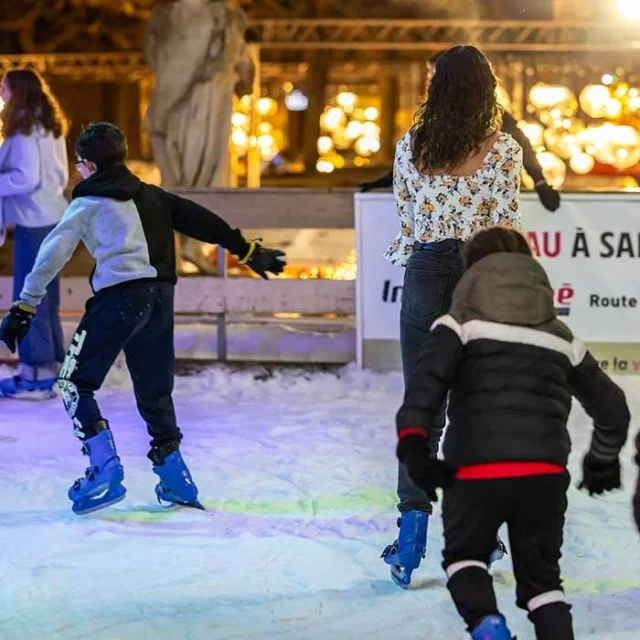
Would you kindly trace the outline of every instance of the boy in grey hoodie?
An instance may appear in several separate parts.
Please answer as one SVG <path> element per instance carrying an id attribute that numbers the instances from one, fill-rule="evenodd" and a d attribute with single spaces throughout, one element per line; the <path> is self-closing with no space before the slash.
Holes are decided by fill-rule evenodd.
<path id="1" fill-rule="evenodd" d="M 174 230 L 204 242 L 221 244 L 262 277 L 283 272 L 285 254 L 248 241 L 216 214 L 192 202 L 140 181 L 126 168 L 127 146 L 122 132 L 110 123 L 97 123 L 85 129 L 76 142 L 77 167 L 84 180 L 75 187 L 72 202 L 57 225 L 44 242 L 19 297 L 0 326 L 0 337 L 13 352 L 28 331 L 36 308 L 44 296 L 49 282 L 60 272 L 81 240 L 97 262 L 90 279 L 95 294 L 87 303 L 86 310 L 70 346 L 58 379 L 64 403 L 74 426 L 74 433 L 83 443 L 83 451 L 92 460 L 84 478 L 77 480 L 68 492 L 75 514 L 85 514 L 118 502 L 125 497 L 124 474 L 109 425 L 100 410 L 93 394 L 99 389 L 120 351 L 124 352 L 133 383 L 138 409 L 146 423 L 152 442 L 148 456 L 160 480 L 155 490 L 160 501 L 199 507 L 196 487 L 178 448 L 183 435 L 177 425 L 172 396 L 175 369 L 174 342 L 174 288 L 177 281 Z"/>

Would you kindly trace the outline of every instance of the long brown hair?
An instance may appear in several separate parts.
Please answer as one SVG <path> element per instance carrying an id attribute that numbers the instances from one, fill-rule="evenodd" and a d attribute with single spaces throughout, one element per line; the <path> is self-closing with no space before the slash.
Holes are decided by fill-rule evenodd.
<path id="1" fill-rule="evenodd" d="M 26 135 L 30 135 L 35 127 L 40 126 L 58 138 L 67 134 L 68 127 L 66 119 L 58 103 L 45 80 L 36 71 L 29 69 L 9 70 L 4 77 L 11 92 L 11 97 L 5 106 L 0 117 L 2 124 L 2 133 L 6 137 L 19 133 Z"/>
<path id="2" fill-rule="evenodd" d="M 436 71 L 428 87 L 426 99 L 416 112 L 411 132 L 413 164 L 420 170 L 427 173 L 443 170 L 451 171 L 460 165 L 479 149 L 490 134 L 500 129 L 502 112 L 496 97 L 497 79 L 490 64 L 482 52 L 473 46 L 456 46 L 438 55 L 436 61 Z"/>

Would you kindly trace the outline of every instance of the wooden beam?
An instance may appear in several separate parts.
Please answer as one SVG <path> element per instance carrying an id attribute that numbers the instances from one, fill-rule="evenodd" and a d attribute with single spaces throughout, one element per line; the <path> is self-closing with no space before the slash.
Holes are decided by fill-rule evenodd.
<path id="1" fill-rule="evenodd" d="M 176 193 L 218 213 L 234 227 L 259 229 L 268 228 L 294 229 L 313 228 L 354 228 L 353 197 L 354 191 L 350 189 L 291 189 L 261 188 L 260 190 L 248 189 L 181 190 L 175 189 Z"/>
<path id="2" fill-rule="evenodd" d="M 324 315 L 328 314 L 351 315 L 355 313 L 355 281 L 276 279 L 266 281 L 259 279 L 243 278 L 185 277 L 180 279 L 176 288 L 175 309 L 176 314 L 204 315 L 233 314 L 272 315 L 279 313 L 299 313 L 303 315 Z M 86 300 L 93 295 L 87 278 L 63 278 L 61 282 L 61 311 L 81 315 L 84 309 Z M 13 278 L 0 276 L 0 310 L 7 311 L 12 302 Z"/>

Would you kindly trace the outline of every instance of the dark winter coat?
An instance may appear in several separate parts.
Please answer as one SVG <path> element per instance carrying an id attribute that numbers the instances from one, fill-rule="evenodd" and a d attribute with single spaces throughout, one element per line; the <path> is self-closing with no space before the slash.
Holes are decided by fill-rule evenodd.
<path id="1" fill-rule="evenodd" d="M 577 398 L 596 423 L 590 451 L 599 461 L 615 460 L 626 439 L 630 417 L 624 393 L 600 368 L 593 357 L 556 316 L 550 283 L 542 267 L 532 258 L 520 254 L 500 253 L 483 258 L 466 272 L 455 290 L 450 314 L 436 321 L 419 357 L 418 363 L 408 383 L 403 405 L 397 415 L 398 432 L 417 427 L 428 432 L 449 391 L 449 425 L 443 445 L 445 459 L 460 466 L 496 462 L 544 462 L 566 466 L 571 446 L 567 426 L 573 396 Z"/>

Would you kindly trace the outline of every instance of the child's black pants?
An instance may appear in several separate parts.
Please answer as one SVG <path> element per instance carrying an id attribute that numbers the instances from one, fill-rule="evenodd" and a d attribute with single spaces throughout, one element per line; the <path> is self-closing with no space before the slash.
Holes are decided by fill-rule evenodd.
<path id="1" fill-rule="evenodd" d="M 120 351 L 124 351 L 127 367 L 131 376 L 138 409 L 147 426 L 154 447 L 173 441 L 181 441 L 181 433 L 177 425 L 172 396 L 175 370 L 174 337 L 174 288 L 173 284 L 151 281 L 135 281 L 100 291 L 87 302 L 85 313 L 76 331 L 60 374 L 59 381 L 65 406 L 74 424 L 76 436 L 84 440 L 97 434 L 97 426 L 104 420 L 93 393 L 100 388 Z"/>
<path id="2" fill-rule="evenodd" d="M 560 575 L 559 561 L 561 554 L 564 520 L 567 503 L 566 493 L 569 483 L 569 473 L 551 475 L 542 475 L 482 480 L 458 480 L 453 487 L 444 492 L 443 513 L 445 545 L 443 566 L 449 577 L 448 587 L 460 613 L 471 631 L 484 616 L 498 612 L 492 581 L 486 569 L 490 554 L 494 549 L 498 530 L 503 523 L 508 525 L 511 555 L 516 581 L 517 605 L 530 612 L 530 618 L 535 625 L 538 640 L 573 640 L 570 608 L 565 602 Z"/>

